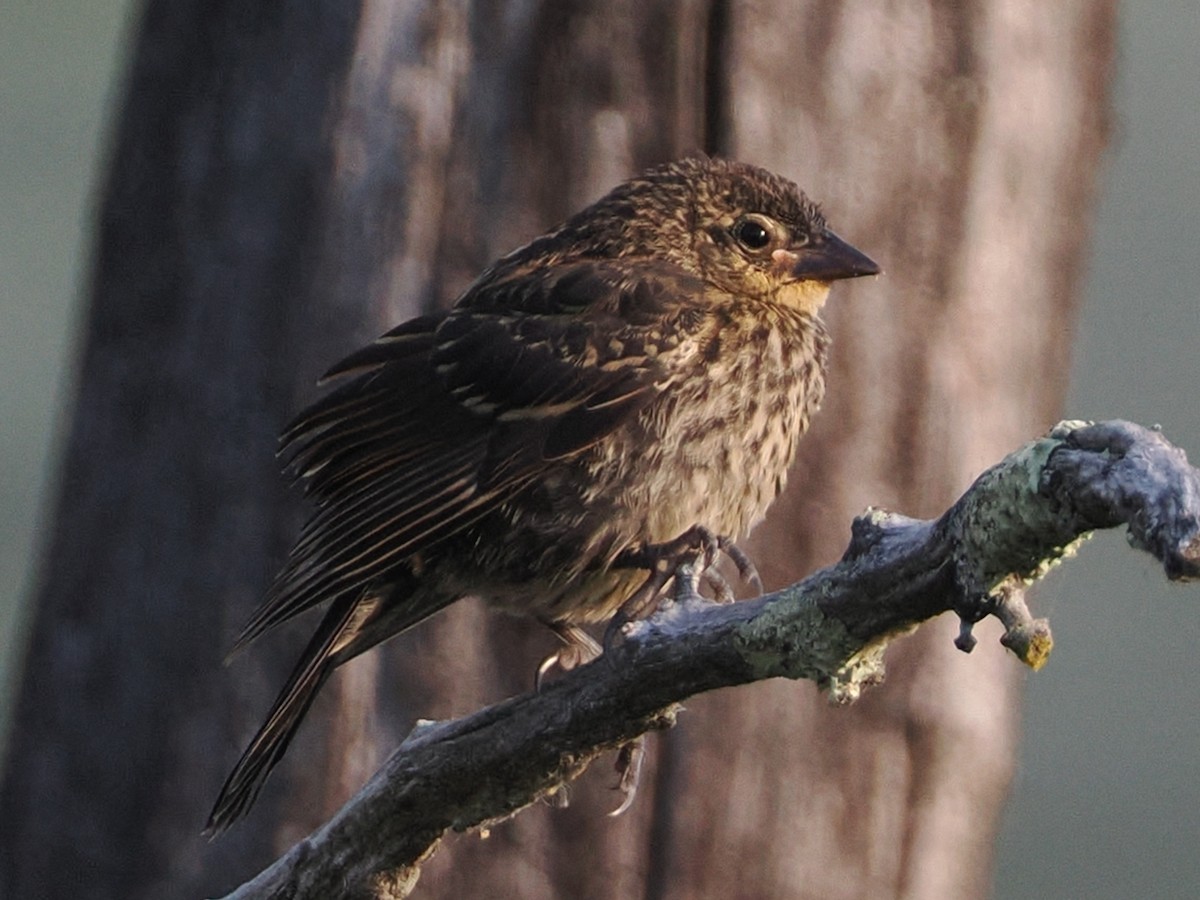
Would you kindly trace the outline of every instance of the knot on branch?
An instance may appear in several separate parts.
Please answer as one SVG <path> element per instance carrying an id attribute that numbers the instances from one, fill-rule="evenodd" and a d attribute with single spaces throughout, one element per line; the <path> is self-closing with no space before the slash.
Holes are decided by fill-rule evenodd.
<path id="1" fill-rule="evenodd" d="M 1024 581 L 1011 577 L 984 596 L 973 598 L 971 603 L 956 605 L 955 609 L 960 619 L 960 631 L 954 642 L 959 650 L 969 654 L 978 643 L 972 632 L 975 624 L 987 615 L 995 616 L 1004 626 L 1005 630 L 999 641 L 1023 662 L 1036 671 L 1045 665 L 1053 646 L 1053 639 L 1047 619 L 1033 617 L 1026 602 Z"/>

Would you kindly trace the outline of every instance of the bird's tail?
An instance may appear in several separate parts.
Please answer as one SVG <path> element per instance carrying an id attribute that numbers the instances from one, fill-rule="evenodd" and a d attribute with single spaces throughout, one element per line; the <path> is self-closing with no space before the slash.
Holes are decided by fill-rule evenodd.
<path id="1" fill-rule="evenodd" d="M 281 758 L 322 685 L 333 670 L 345 657 L 336 655 L 355 634 L 362 622 L 363 602 L 357 598 L 347 597 L 336 600 L 328 610 L 270 711 L 268 717 L 242 755 L 224 783 L 205 827 L 205 834 L 213 839 L 247 812 L 254 801 L 272 769 Z"/>

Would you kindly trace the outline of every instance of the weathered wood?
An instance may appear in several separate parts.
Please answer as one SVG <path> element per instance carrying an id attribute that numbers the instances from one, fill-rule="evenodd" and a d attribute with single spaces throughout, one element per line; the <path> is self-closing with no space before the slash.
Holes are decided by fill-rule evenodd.
<path id="1" fill-rule="evenodd" d="M 447 831 L 485 827 L 559 791 L 598 755 L 651 730 L 673 726 L 682 702 L 701 692 L 779 676 L 817 681 L 842 705 L 883 680 L 883 653 L 890 641 L 941 612 L 954 611 L 964 623 L 959 649 L 972 650 L 969 627 L 987 614 L 1003 622 L 1002 642 L 1033 668 L 1040 668 L 1050 651 L 1049 625 L 1030 616 L 1023 591 L 1073 552 L 1075 544 L 1096 529 L 1127 526 L 1130 542 L 1157 557 L 1171 580 L 1200 578 L 1200 472 L 1158 433 L 1122 421 L 1098 424 L 1065 423 L 990 469 L 938 520 L 915 520 L 873 509 L 855 521 L 851 541 L 840 562 L 780 591 L 751 601 L 724 605 L 691 601 L 668 605 L 655 618 L 627 627 L 624 641 L 596 663 L 570 673 L 554 684 L 458 720 L 423 725 L 395 752 L 375 778 L 323 828 L 294 847 L 280 861 L 230 896 L 230 900 L 320 899 L 340 891 L 362 897 L 406 897 L 416 884 L 421 864 Z"/>

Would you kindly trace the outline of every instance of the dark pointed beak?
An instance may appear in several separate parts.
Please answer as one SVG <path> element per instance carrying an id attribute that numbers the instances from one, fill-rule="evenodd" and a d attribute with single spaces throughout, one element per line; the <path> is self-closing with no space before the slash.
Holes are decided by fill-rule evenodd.
<path id="1" fill-rule="evenodd" d="M 879 274 L 882 270 L 873 260 L 832 232 L 827 230 L 813 236 L 804 246 L 775 251 L 775 261 L 793 277 L 801 280 L 829 282 L 836 280 Z"/>

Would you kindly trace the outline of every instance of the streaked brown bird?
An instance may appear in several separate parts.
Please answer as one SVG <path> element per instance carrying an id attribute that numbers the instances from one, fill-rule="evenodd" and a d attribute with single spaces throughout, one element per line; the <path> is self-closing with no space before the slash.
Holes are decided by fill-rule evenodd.
<path id="1" fill-rule="evenodd" d="M 262 726 L 224 784 L 207 826 L 218 833 L 246 812 L 298 727 L 319 688 L 337 666 L 465 596 L 478 594 L 500 609 L 538 619 L 578 646 L 591 641 L 579 626 L 610 620 L 646 578 L 626 562 L 698 525 L 717 535 L 744 536 L 782 489 L 798 442 L 824 395 L 828 335 L 818 315 L 834 280 L 879 273 L 875 263 L 831 232 L 819 210 L 792 182 L 757 167 L 721 159 L 692 158 L 651 169 L 487 269 L 449 310 L 408 320 L 332 368 L 324 379 L 350 379 L 303 412 L 283 433 L 281 453 L 317 505 L 266 598 L 237 641 L 239 647 L 309 607 L 327 603 L 324 617 Z"/>

